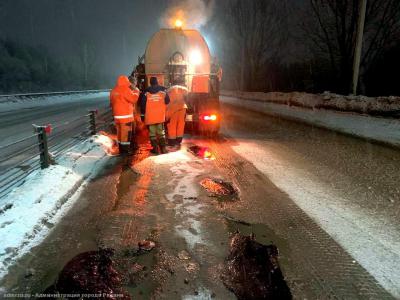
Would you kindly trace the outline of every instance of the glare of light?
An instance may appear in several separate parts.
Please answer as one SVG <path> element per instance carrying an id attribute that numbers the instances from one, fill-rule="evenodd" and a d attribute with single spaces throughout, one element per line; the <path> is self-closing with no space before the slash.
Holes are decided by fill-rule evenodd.
<path id="1" fill-rule="evenodd" d="M 215 160 L 215 157 L 213 153 L 207 150 L 206 150 L 203 155 L 203 158 L 206 160 Z"/>
<path id="2" fill-rule="evenodd" d="M 175 27 L 178 28 L 182 28 L 183 24 L 182 20 L 178 19 L 175 21 Z"/>
<path id="3" fill-rule="evenodd" d="M 151 156 L 150 155 L 149 160 L 153 161 L 156 164 L 176 164 L 183 161 L 187 161 L 191 159 L 190 158 L 184 151 L 176 151 L 174 152 L 170 152 L 167 154 L 155 156 Z"/>
<path id="4" fill-rule="evenodd" d="M 212 41 L 210 37 L 204 33 L 202 31 L 202 34 L 209 48 L 212 53 L 214 52 L 214 49 Z"/>
<path id="5" fill-rule="evenodd" d="M 207 115 L 203 117 L 203 120 L 206 121 L 216 121 L 217 119 L 217 115 L 213 115 L 215 114 L 211 115 Z"/>
<path id="6" fill-rule="evenodd" d="M 190 57 L 190 63 L 194 65 L 198 65 L 202 63 L 202 56 L 199 50 L 193 50 L 190 54 L 189 59 Z"/>
<path id="7" fill-rule="evenodd" d="M 106 135 L 100 134 L 95 137 L 95 142 L 99 144 L 108 148 L 110 148 L 112 147 L 114 143 L 113 139 Z"/>
<path id="8" fill-rule="evenodd" d="M 101 145 L 106 154 L 110 156 L 118 155 L 119 153 L 119 149 L 118 145 L 116 141 L 116 137 L 114 137 L 104 132 L 100 132 L 95 138 L 96 143 Z"/>

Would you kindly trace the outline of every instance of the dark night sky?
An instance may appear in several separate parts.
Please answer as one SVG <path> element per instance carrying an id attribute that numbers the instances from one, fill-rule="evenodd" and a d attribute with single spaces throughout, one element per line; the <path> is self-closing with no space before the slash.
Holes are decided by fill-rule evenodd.
<path id="1" fill-rule="evenodd" d="M 102 65 L 102 72 L 109 72 L 115 75 L 121 73 L 128 73 L 136 63 L 138 55 L 142 55 L 146 46 L 146 42 L 154 32 L 160 28 L 160 19 L 168 4 L 169 0 L 0 0 L 0 36 L 20 40 L 27 44 L 36 46 L 41 45 L 49 49 L 58 61 L 70 55 L 76 53 L 84 41 L 88 43 L 95 49 L 98 63 Z"/>
<path id="2" fill-rule="evenodd" d="M 0 0 L 0 37 L 21 41 L 26 44 L 36 46 L 43 46 L 48 49 L 58 62 L 82 54 L 83 43 L 87 43 L 92 48 L 95 64 L 99 66 L 98 70 L 107 78 L 115 78 L 118 74 L 129 74 L 137 63 L 138 56 L 143 54 L 147 43 L 152 34 L 160 28 L 162 16 L 173 3 L 211 2 L 216 0 Z M 202 31 L 214 55 L 218 55 L 213 41 L 219 40 L 203 31 Z M 295 3 L 304 0 L 291 0 Z M 212 13 L 207 17 L 211 17 Z"/>

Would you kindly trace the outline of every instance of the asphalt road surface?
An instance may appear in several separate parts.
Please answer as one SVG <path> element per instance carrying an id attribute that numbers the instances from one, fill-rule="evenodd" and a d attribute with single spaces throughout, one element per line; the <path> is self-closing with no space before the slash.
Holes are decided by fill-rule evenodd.
<path id="1" fill-rule="evenodd" d="M 66 102 L 58 103 L 55 101 L 47 105 L 41 106 L 37 105 L 39 100 L 29 100 L 25 102 L 31 101 L 32 105 L 26 105 L 21 109 L 15 106 L 10 109 L 3 109 L 0 113 L 0 135 L 2 138 L 0 141 L 0 146 L 2 146 L 24 137 L 31 135 L 33 132 L 32 124 L 41 125 L 51 124 L 54 126 L 75 118 L 79 116 L 87 114 L 89 110 L 103 108 L 107 106 L 109 102 L 108 97 L 101 96 L 97 97 L 92 97 L 78 101 L 77 102 L 74 98 L 78 96 L 71 95 L 71 102 Z"/>
<path id="2" fill-rule="evenodd" d="M 103 247 L 113 248 L 116 252 L 115 261 L 118 269 L 123 275 L 124 288 L 136 299 L 235 299 L 235 295 L 226 289 L 220 278 L 221 271 L 230 246 L 229 236 L 238 230 L 244 234 L 254 233 L 256 240 L 264 244 L 276 243 L 280 251 L 280 265 L 294 297 L 305 299 L 392 299 L 400 297 L 400 280 L 398 267 L 400 263 L 400 193 L 399 189 L 400 151 L 329 131 L 224 105 L 223 110 L 224 123 L 220 139 L 212 140 L 188 136 L 181 151 L 157 157 L 149 155 L 148 150 L 142 149 L 132 158 L 113 158 L 107 167 L 86 189 L 67 215 L 53 229 L 44 242 L 22 258 L 0 284 L 13 292 L 41 292 L 53 283 L 63 266 L 78 254 Z M 212 197 L 199 183 L 208 178 L 222 179 L 236 186 L 239 195 L 233 197 Z M 155 249 L 144 255 L 130 257 L 127 250 L 136 248 L 138 241 L 151 238 L 156 244 Z M 216 160 L 204 160 L 186 151 L 193 145 L 209 147 Z M 138 273 L 131 271 L 136 264 L 147 267 Z"/>
<path id="3" fill-rule="evenodd" d="M 53 130 L 49 137 L 49 146 L 51 150 L 55 147 L 59 151 L 62 145 L 74 142 L 87 127 L 89 122 L 87 115 L 89 111 L 97 109 L 101 111 L 108 108 L 109 102 L 108 96 L 101 95 L 96 95 L 89 94 L 88 96 L 76 95 L 64 96 L 60 98 L 49 97 L 49 98 L 27 100 L 21 103 L 16 104 L 11 102 L 2 104 L 0 111 L 0 176 L 9 176 L 9 170 L 14 167 L 26 170 L 30 168 L 37 161 L 29 160 L 33 157 L 38 157 L 38 138 L 34 134 L 33 124 L 41 126 L 51 124 Z M 16 144 L 12 144 L 17 141 L 21 141 Z M 10 172 L 15 172 L 15 169 Z"/>

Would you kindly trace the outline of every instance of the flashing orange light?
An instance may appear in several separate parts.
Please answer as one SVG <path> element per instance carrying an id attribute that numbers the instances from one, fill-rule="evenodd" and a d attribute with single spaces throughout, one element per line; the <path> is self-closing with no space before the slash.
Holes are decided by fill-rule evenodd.
<path id="1" fill-rule="evenodd" d="M 178 19 L 175 21 L 175 27 L 178 28 L 182 28 L 183 24 L 182 20 Z"/>

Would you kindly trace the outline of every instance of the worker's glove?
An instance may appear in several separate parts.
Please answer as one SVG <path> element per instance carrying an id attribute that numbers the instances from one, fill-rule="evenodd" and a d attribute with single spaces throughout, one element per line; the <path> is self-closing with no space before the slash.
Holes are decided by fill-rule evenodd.
<path id="1" fill-rule="evenodd" d="M 143 114 L 141 114 L 141 121 L 144 122 L 145 120 L 145 115 Z"/>

